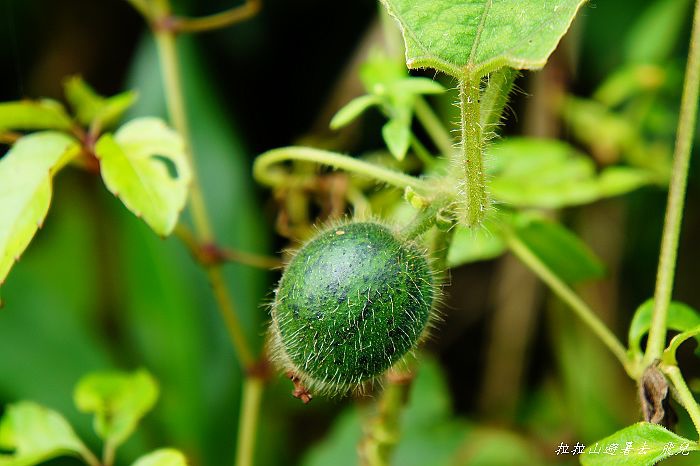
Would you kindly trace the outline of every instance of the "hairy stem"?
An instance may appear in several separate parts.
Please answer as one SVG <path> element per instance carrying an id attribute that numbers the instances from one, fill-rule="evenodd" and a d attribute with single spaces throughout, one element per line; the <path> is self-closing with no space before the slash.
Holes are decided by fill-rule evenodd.
<path id="1" fill-rule="evenodd" d="M 510 250 L 544 282 L 548 285 L 553 292 L 572 309 L 577 316 L 596 334 L 622 364 L 627 372 L 632 375 L 625 348 L 607 326 L 602 322 L 591 308 L 565 283 L 542 262 L 512 231 L 507 239 Z"/>
<path id="2" fill-rule="evenodd" d="M 402 188 L 410 186 L 418 190 L 425 188 L 425 182 L 412 176 L 347 156 L 323 150 L 306 147 L 296 147 L 292 146 L 270 150 L 258 156 L 253 164 L 253 174 L 256 180 L 263 184 L 270 186 L 279 186 L 287 184 L 293 178 L 283 170 L 271 168 L 275 164 L 291 160 L 311 162 L 328 166 L 364 176 L 391 185 Z"/>
<path id="3" fill-rule="evenodd" d="M 261 0 L 248 0 L 242 5 L 237 6 L 216 14 L 197 18 L 188 18 L 182 17 L 174 18 L 172 27 L 175 32 L 193 33 L 210 31 L 227 27 L 250 18 L 257 14 L 260 10 L 262 6 Z"/>
<path id="4" fill-rule="evenodd" d="M 431 202 L 430 204 L 419 212 L 411 222 L 402 229 L 401 234 L 405 239 L 414 239 L 424 233 L 434 225 L 439 211 L 447 206 L 450 201 L 450 197 L 439 197 Z"/>
<path id="5" fill-rule="evenodd" d="M 455 151 L 452 138 L 440 120 L 423 97 L 416 97 L 414 109 L 416 117 L 428 134 L 442 155 L 447 156 Z"/>
<path id="6" fill-rule="evenodd" d="M 672 293 L 677 255 L 678 244 L 683 213 L 689 163 L 697 114 L 698 100 L 698 91 L 700 84 L 700 0 L 696 2 L 687 66 L 681 103 L 679 120 L 674 151 L 674 156 L 663 232 L 654 299 L 654 307 L 646 352 L 644 358 L 645 366 L 660 357 L 666 342 L 666 323 L 668 308 Z"/>
<path id="7" fill-rule="evenodd" d="M 461 121 L 461 152 L 458 156 L 459 178 L 462 182 L 465 198 L 463 207 L 465 211 L 463 220 L 466 225 L 473 226 L 480 224 L 485 215 L 488 204 L 483 167 L 483 133 L 480 121 L 480 91 L 479 80 L 465 79 L 460 81 L 459 89 Z"/>
<path id="8" fill-rule="evenodd" d="M 193 173 L 190 200 L 190 208 L 196 233 L 200 243 L 216 243 L 198 177 L 192 149 L 177 53 L 174 33 L 166 29 L 156 29 L 154 32 L 160 61 L 167 105 L 173 125 L 185 141 L 186 151 Z M 251 348 L 246 338 L 234 307 L 232 299 L 224 282 L 220 268 L 216 265 L 207 269 L 208 278 L 216 296 L 219 310 L 224 320 L 231 339 L 242 364 L 246 367 L 253 365 L 254 359 Z M 158 14 L 164 17 L 170 14 L 170 8 L 168 0 L 159 0 Z"/>
<path id="9" fill-rule="evenodd" d="M 674 365 L 660 365 L 661 369 L 666 375 L 672 383 L 678 400 L 688 413 L 692 421 L 699 436 L 700 436 L 700 408 L 691 391 L 687 385 L 678 366 Z"/>
<path id="10" fill-rule="evenodd" d="M 360 447 L 361 465 L 366 466 L 390 466 L 392 454 L 400 438 L 400 416 L 407 399 L 412 380 L 410 375 L 402 375 L 391 373 L 387 376 L 387 383 L 378 402 L 378 413 L 371 421 Z"/>
<path id="11" fill-rule="evenodd" d="M 241 402 L 241 413 L 239 419 L 239 425 L 235 466 L 252 466 L 254 454 L 256 433 L 264 385 L 262 378 L 255 376 L 249 376 L 245 380 Z"/>

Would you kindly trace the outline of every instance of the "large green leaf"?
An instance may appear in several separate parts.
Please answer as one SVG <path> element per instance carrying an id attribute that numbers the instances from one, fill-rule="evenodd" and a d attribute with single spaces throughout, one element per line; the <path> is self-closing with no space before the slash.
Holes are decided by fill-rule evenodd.
<path id="1" fill-rule="evenodd" d="M 562 0 L 557 2 L 545 0 L 432 0 L 381 0 L 389 12 L 399 22 L 406 45 L 406 60 L 409 68 L 431 67 L 459 78 L 466 76 L 479 77 L 504 66 L 520 69 L 536 69 L 542 67 L 570 25 L 577 11 L 586 0 Z"/>
<path id="2" fill-rule="evenodd" d="M 71 127 L 72 123 L 61 104 L 55 101 L 48 99 L 33 101 L 28 100 L 0 103 L 0 132 L 11 130 L 39 130 L 44 129 L 63 130 L 67 130 Z"/>
<path id="3" fill-rule="evenodd" d="M 8 406 L 0 425 L 0 449 L 13 452 L 9 455 L 0 455 L 0 466 L 28 466 L 38 464 L 53 458 L 66 455 L 81 456 L 91 456 L 91 454 L 75 433 L 70 425 L 59 413 L 32 402 L 21 402 Z"/>
<path id="4" fill-rule="evenodd" d="M 78 153 L 72 137 L 56 132 L 42 132 L 20 138 L 0 162 L 0 284 L 3 283 L 11 267 L 28 245 L 38 228 L 42 225 L 48 211 L 52 194 L 52 186 L 51 182 L 53 174 Z"/>
<path id="5" fill-rule="evenodd" d="M 102 129 L 109 127 L 116 123 L 131 106 L 135 103 L 137 96 L 135 92 L 131 91 L 124 92 L 109 98 L 105 98 L 96 93 L 89 85 L 78 76 L 74 76 L 65 81 L 64 86 L 66 96 L 77 116 L 78 121 L 85 125 L 95 124 Z"/>
<path id="6" fill-rule="evenodd" d="M 169 448 L 165 448 L 154 451 L 138 459 L 132 466 L 186 466 L 187 462 L 185 456 L 180 451 Z"/>
<path id="7" fill-rule="evenodd" d="M 180 213 L 185 206 L 191 178 L 191 170 L 185 154 L 185 147 L 181 137 L 159 119 L 146 117 L 133 120 L 121 127 L 114 135 L 106 134 L 99 139 L 95 147 L 95 152 L 101 163 L 101 173 L 106 186 L 116 196 L 136 215 L 140 217 L 159 235 L 165 236 L 171 233 L 177 222 Z"/>
<path id="8" fill-rule="evenodd" d="M 560 278 L 569 283 L 574 283 L 602 277 L 605 271 L 604 266 L 600 260 L 581 239 L 559 223 L 534 216 L 522 214 L 515 218 L 514 225 L 515 233 L 523 243 Z"/>
<path id="9" fill-rule="evenodd" d="M 506 250 L 506 244 L 502 234 L 502 226 L 511 220 L 503 215 L 499 215 L 492 218 L 488 217 L 480 227 L 468 228 L 460 225 L 456 226 L 452 237 L 447 256 L 447 266 L 453 267 L 477 261 L 492 259 L 501 255 Z"/>
<path id="10" fill-rule="evenodd" d="M 642 354 L 641 343 L 642 338 L 648 333 L 651 325 L 654 303 L 654 299 L 648 299 L 637 309 L 630 325 L 628 334 L 629 350 L 632 356 L 638 357 Z M 667 328 L 675 331 L 684 332 L 692 329 L 700 325 L 700 313 L 691 307 L 683 303 L 672 301 L 669 305 L 666 323 Z M 700 344 L 700 335 L 696 337 Z"/>
<path id="11" fill-rule="evenodd" d="M 580 458 L 582 466 L 651 466 L 661 460 L 677 454 L 683 455 L 698 450 L 699 444 L 679 436 L 659 425 L 641 422 L 622 429 L 586 448 Z"/>
<path id="12" fill-rule="evenodd" d="M 81 379 L 76 387 L 74 397 L 76 405 L 81 411 L 95 414 L 94 425 L 95 430 L 100 437 L 115 447 L 121 444 L 133 433 L 142 417 L 153 408 L 158 397 L 158 388 L 156 382 L 149 373 L 142 369 L 133 373 L 109 372 L 102 372 L 90 374 Z"/>

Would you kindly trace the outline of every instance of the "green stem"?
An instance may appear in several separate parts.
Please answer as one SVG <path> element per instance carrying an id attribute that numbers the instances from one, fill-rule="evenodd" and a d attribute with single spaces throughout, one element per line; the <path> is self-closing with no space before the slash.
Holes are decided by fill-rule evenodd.
<path id="1" fill-rule="evenodd" d="M 379 409 L 376 417 L 372 420 L 365 438 L 360 446 L 362 465 L 367 466 L 390 466 L 392 455 L 400 437 L 400 416 L 408 396 L 411 384 L 411 376 L 406 376 L 393 380 L 391 374 L 387 378 L 387 383 L 378 402 Z"/>
<path id="2" fill-rule="evenodd" d="M 426 183 L 422 180 L 406 174 L 347 156 L 323 150 L 305 147 L 296 147 L 292 146 L 270 150 L 258 156 L 253 164 L 253 175 L 260 183 L 270 186 L 278 186 L 286 184 L 290 178 L 289 174 L 282 170 L 275 170 L 271 167 L 278 163 L 292 160 L 316 163 L 365 176 L 397 187 L 404 188 L 410 186 L 417 190 L 424 190 Z"/>
<path id="3" fill-rule="evenodd" d="M 605 324 L 601 321 L 590 307 L 565 283 L 542 262 L 512 231 L 507 238 L 508 244 L 511 251 L 544 282 L 548 285 L 555 294 L 571 308 L 574 312 L 604 343 L 621 363 L 627 372 L 632 375 L 625 348 Z"/>
<path id="4" fill-rule="evenodd" d="M 402 229 L 401 234 L 405 239 L 414 239 L 424 233 L 434 225 L 436 221 L 436 217 L 439 211 L 447 206 L 450 201 L 450 197 L 441 197 L 434 200 L 426 207 L 419 212 L 411 222 Z"/>
<path id="5" fill-rule="evenodd" d="M 166 29 L 156 29 L 154 31 L 161 67 L 167 105 L 172 123 L 185 142 L 187 156 L 193 172 L 190 200 L 190 209 L 199 243 L 216 244 L 197 173 L 190 136 L 174 33 Z M 227 289 L 219 265 L 207 268 L 208 278 L 218 302 L 218 309 L 224 320 L 231 339 L 242 364 L 246 367 L 250 367 L 254 362 L 253 352 L 246 338 L 234 307 L 232 299 Z M 159 0 L 156 4 L 156 12 L 161 19 L 170 15 L 170 5 L 168 0 Z"/>
<path id="6" fill-rule="evenodd" d="M 256 434 L 264 384 L 261 378 L 254 376 L 249 376 L 245 380 L 241 402 L 241 413 L 239 419 L 239 426 L 237 443 L 236 466 L 252 466 L 254 454 Z"/>
<path id="7" fill-rule="evenodd" d="M 98 458 L 93 454 L 91 450 L 86 447 L 83 447 L 80 452 L 81 456 L 85 463 L 89 466 L 102 466 Z"/>
<path id="8" fill-rule="evenodd" d="M 475 226 L 481 223 L 485 215 L 488 204 L 483 167 L 483 134 L 480 122 L 480 93 L 479 80 L 465 79 L 460 81 L 459 89 L 461 117 L 461 151 L 457 165 L 460 169 L 459 180 L 461 178 L 466 199 L 464 221 L 469 226 Z"/>
<path id="9" fill-rule="evenodd" d="M 248 0 L 242 5 L 237 6 L 216 14 L 197 18 L 191 18 L 179 17 L 173 19 L 173 30 L 177 32 L 194 33 L 215 30 L 230 26 L 252 17 L 260 11 L 262 4 L 261 0 Z"/>
<path id="10" fill-rule="evenodd" d="M 644 359 L 645 365 L 649 365 L 654 360 L 660 358 L 666 341 L 666 323 L 669 303 L 672 294 L 680 231 L 682 220 L 689 164 L 698 106 L 698 90 L 700 86 L 700 0 L 696 2 L 687 66 L 681 104 L 667 204 L 654 299 L 654 307 L 646 352 Z"/>
<path id="11" fill-rule="evenodd" d="M 429 168 L 433 166 L 435 162 L 435 160 L 424 145 L 420 141 L 416 136 L 412 134 L 411 137 L 411 146 L 419 160 L 423 163 L 424 167 Z"/>
<path id="12" fill-rule="evenodd" d="M 440 120 L 423 97 L 417 97 L 415 101 L 414 111 L 418 120 L 423 126 L 435 145 L 442 154 L 447 156 L 455 151 L 452 138 Z"/>
<path id="13" fill-rule="evenodd" d="M 115 444 L 110 440 L 106 440 L 103 449 L 103 453 L 102 466 L 113 466 L 115 458 L 116 448 Z"/>
<path id="14" fill-rule="evenodd" d="M 699 436 L 700 436 L 700 408 L 691 391 L 687 385 L 678 366 L 672 365 L 661 365 L 661 369 L 667 376 L 674 386 L 678 400 L 689 414 Z"/>

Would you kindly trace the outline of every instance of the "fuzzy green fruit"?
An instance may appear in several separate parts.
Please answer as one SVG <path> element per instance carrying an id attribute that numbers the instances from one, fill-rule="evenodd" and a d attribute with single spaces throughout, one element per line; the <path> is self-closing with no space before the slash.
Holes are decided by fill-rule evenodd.
<path id="1" fill-rule="evenodd" d="M 301 248 L 288 265 L 280 282 L 273 305 L 271 339 L 273 357 L 287 370 L 292 372 L 308 388 L 329 393 L 343 393 L 359 387 L 364 382 L 382 374 L 417 344 L 426 331 L 436 294 L 435 280 L 425 256 L 411 243 L 399 238 L 388 228 L 378 223 L 365 222 L 343 224 L 322 232 Z"/>

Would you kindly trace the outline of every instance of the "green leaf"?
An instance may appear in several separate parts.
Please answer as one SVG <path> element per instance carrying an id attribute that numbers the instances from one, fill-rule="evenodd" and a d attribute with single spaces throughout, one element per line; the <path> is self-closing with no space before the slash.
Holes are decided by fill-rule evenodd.
<path id="1" fill-rule="evenodd" d="M 546 2 L 539 0 L 504 0 L 496 2 L 489 0 L 435 0 L 428 2 L 421 0 L 381 0 L 389 12 L 399 23 L 406 45 L 406 61 L 409 68 L 431 67 L 461 79 L 466 76 L 479 78 L 504 66 L 520 69 L 537 69 L 542 67 L 570 25 L 577 11 L 585 0 L 564 0 L 557 2 Z"/>
<path id="2" fill-rule="evenodd" d="M 407 120 L 403 118 L 392 118 L 382 127 L 382 135 L 384 140 L 393 156 L 399 160 L 403 160 L 409 147 L 411 135 L 410 123 L 410 119 Z"/>
<path id="3" fill-rule="evenodd" d="M 30 101 L 30 100 L 0 103 L 0 132 L 11 130 L 40 130 L 44 129 L 63 130 L 69 130 L 72 125 L 71 120 L 60 103 L 49 99 L 42 99 L 44 100 Z"/>
<path id="4" fill-rule="evenodd" d="M 96 93 L 93 89 L 78 76 L 74 76 L 65 81 L 64 86 L 66 97 L 77 115 L 78 121 L 85 125 L 96 124 L 103 128 L 109 127 L 115 124 L 131 106 L 135 103 L 137 96 L 135 92 L 129 91 L 119 94 L 109 98 L 105 98 Z"/>
<path id="5" fill-rule="evenodd" d="M 523 214 L 516 217 L 514 223 L 515 232 L 522 242 L 552 270 L 555 274 L 568 283 L 574 283 L 599 278 L 604 275 L 605 269 L 602 263 L 581 239 L 558 223 L 533 216 Z"/>
<path id="6" fill-rule="evenodd" d="M 64 134 L 53 132 L 41 132 L 20 138 L 0 161 L 0 285 L 4 282 L 11 267 L 27 247 L 37 230 L 42 225 L 48 211 L 52 194 L 52 176 L 78 152 L 74 139 Z"/>
<path id="7" fill-rule="evenodd" d="M 516 137 L 504 139 L 494 143 L 488 149 L 487 170 L 493 177 L 490 186 L 491 193 L 496 199 L 510 206 L 552 208 L 585 204 L 606 197 L 621 195 L 653 182 L 654 178 L 649 171 L 637 168 L 619 167 L 608 167 L 597 176 L 593 161 L 579 152 L 568 144 L 558 140 Z"/>
<path id="8" fill-rule="evenodd" d="M 138 459 L 132 466 L 186 466 L 187 462 L 185 456 L 179 451 L 174 449 L 167 448 L 154 451 Z"/>
<path id="9" fill-rule="evenodd" d="M 506 250 L 506 245 L 501 235 L 500 229 L 497 222 L 491 222 L 487 219 L 482 226 L 474 228 L 467 228 L 459 224 L 455 229 L 449 248 L 447 259 L 447 263 L 449 267 L 454 267 L 468 263 L 484 260 L 492 259 L 501 255 Z"/>
<path id="10" fill-rule="evenodd" d="M 28 466 L 42 463 L 50 459 L 65 455 L 80 456 L 91 456 L 91 454 L 61 414 L 33 402 L 27 401 L 9 405 L 0 423 L 0 449 L 12 451 L 11 455 L 0 455 L 0 466 Z"/>
<path id="11" fill-rule="evenodd" d="M 640 63 L 662 63 L 670 59 L 679 38 L 684 31 L 683 27 L 687 20 L 690 13 L 691 0 L 657 0 L 644 10 L 628 33 L 624 43 L 624 57 L 627 62 Z"/>
<path id="12" fill-rule="evenodd" d="M 332 119 L 330 123 L 330 128 L 335 130 L 343 127 L 349 124 L 357 118 L 361 114 L 370 107 L 381 103 L 381 99 L 374 95 L 363 95 L 352 100 L 338 111 Z"/>
<path id="13" fill-rule="evenodd" d="M 658 425 L 645 422 L 641 422 L 622 429 L 586 448 L 580 458 L 582 466 L 651 466 L 661 460 L 677 454 L 686 454 L 691 451 L 695 451 L 699 448 L 697 443 L 681 437 Z"/>
<path id="14" fill-rule="evenodd" d="M 654 299 L 649 299 L 642 304 L 636 311 L 629 328 L 628 338 L 629 350 L 633 356 L 639 356 L 642 354 L 641 343 L 642 338 L 648 333 L 651 325 L 654 303 Z M 667 328 L 675 331 L 684 332 L 700 325 L 700 313 L 691 307 L 681 302 L 672 301 L 669 305 L 666 324 Z M 698 341 L 700 344 L 700 336 L 697 336 Z"/>
<path id="15" fill-rule="evenodd" d="M 111 372 L 102 372 L 90 374 L 82 378 L 77 384 L 74 395 L 75 404 L 81 412 L 95 413 L 94 429 L 101 438 L 115 447 L 121 444 L 133 433 L 142 417 L 153 408 L 158 397 L 158 388 L 156 382 L 149 373 L 141 369 L 133 373 Z"/>
<path id="16" fill-rule="evenodd" d="M 159 235 L 165 236 L 171 233 L 177 222 L 180 213 L 185 206 L 191 178 L 191 170 L 185 154 L 184 144 L 180 136 L 157 118 L 140 118 L 131 121 L 120 128 L 114 135 L 106 134 L 99 139 L 95 147 L 95 152 L 101 163 L 101 174 L 107 188 L 116 196 L 120 198 L 127 208 L 140 217 Z"/>

